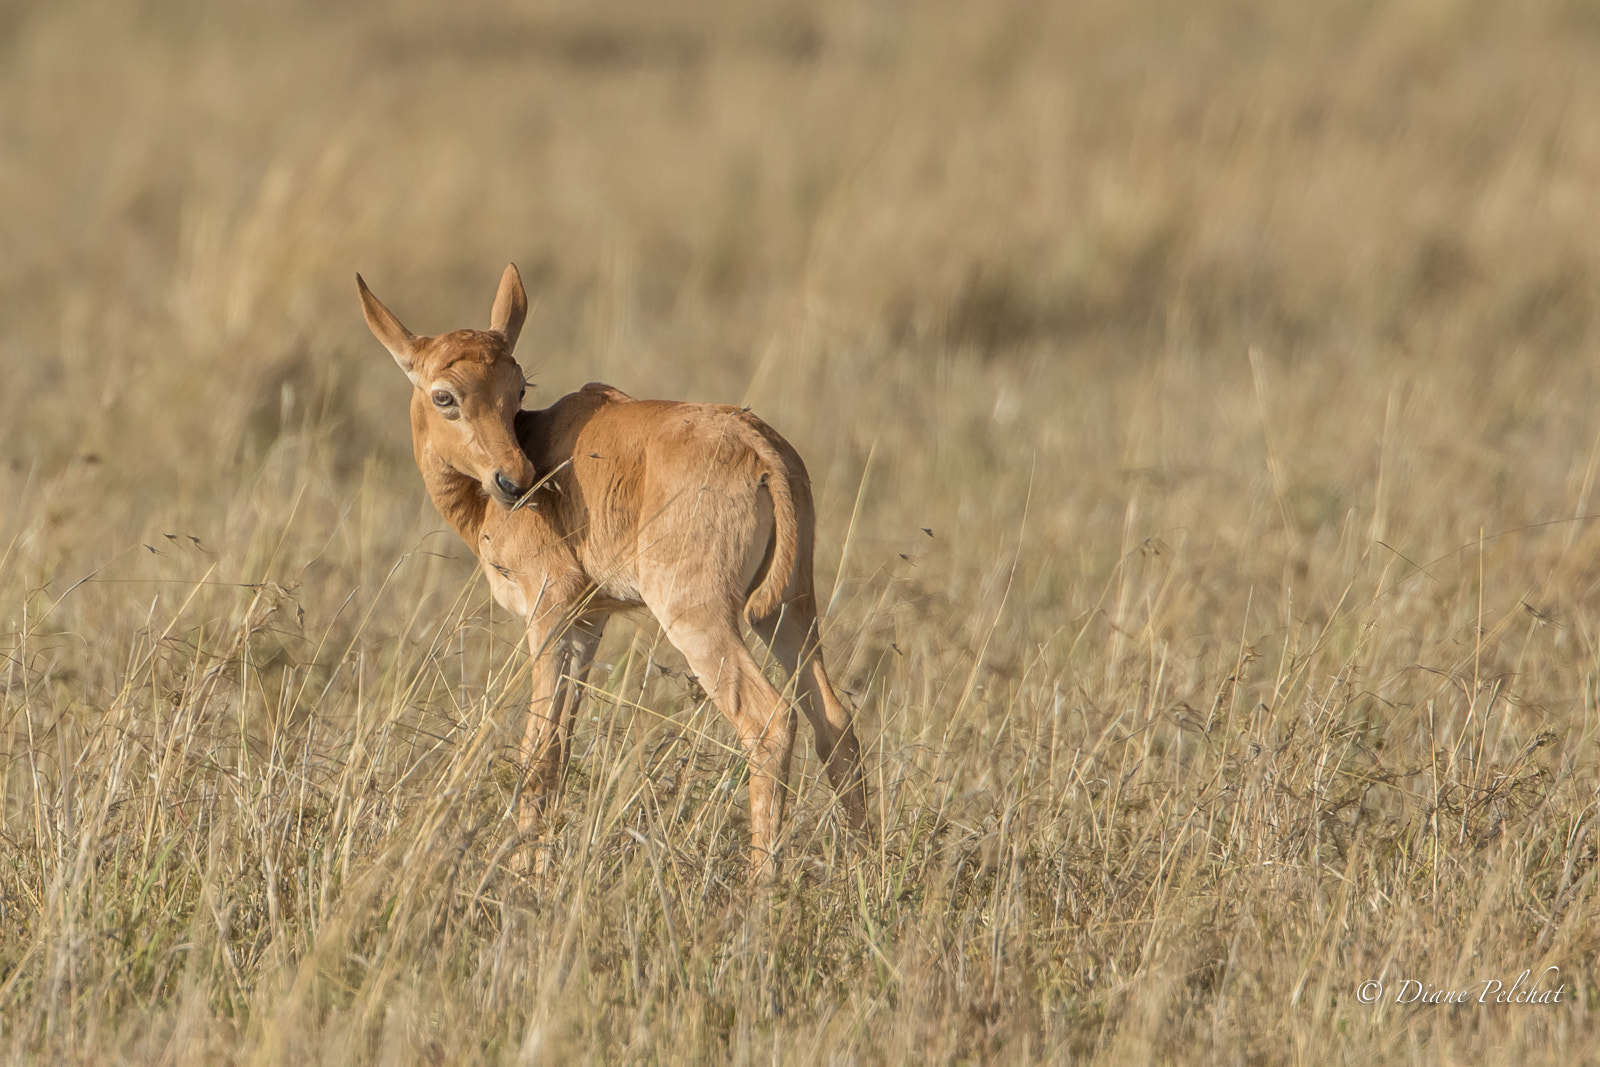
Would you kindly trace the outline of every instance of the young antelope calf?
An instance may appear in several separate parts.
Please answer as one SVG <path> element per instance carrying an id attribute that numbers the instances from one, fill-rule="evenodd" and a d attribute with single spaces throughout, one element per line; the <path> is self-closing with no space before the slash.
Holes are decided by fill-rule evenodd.
<path id="1" fill-rule="evenodd" d="M 480 559 L 496 602 L 525 619 L 533 662 L 532 706 L 521 750 L 527 777 L 519 814 L 520 828 L 530 840 L 561 789 L 571 721 L 607 618 L 615 611 L 646 605 L 737 732 L 748 761 L 751 808 L 751 872 L 758 880 L 773 875 L 795 734 L 795 711 L 765 677 L 741 636 L 742 616 L 796 680 L 798 702 L 815 732 L 818 752 L 852 829 L 866 827 L 866 793 L 858 740 L 823 668 L 813 584 L 813 502 L 802 458 L 779 434 L 749 412 L 726 406 L 639 400 L 594 382 L 540 411 L 520 410 L 526 383 L 512 354 L 528 307 L 516 267 L 507 265 L 494 302 L 489 331 L 458 330 L 432 337 L 412 335 L 356 276 L 366 322 L 414 385 L 410 410 L 415 458 L 432 501 Z"/>

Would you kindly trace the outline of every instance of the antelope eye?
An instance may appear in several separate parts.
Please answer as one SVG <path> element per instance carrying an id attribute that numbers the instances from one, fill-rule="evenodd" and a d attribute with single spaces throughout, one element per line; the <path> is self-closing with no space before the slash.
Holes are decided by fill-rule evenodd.
<path id="1" fill-rule="evenodd" d="M 438 406 L 442 408 L 456 406 L 456 401 L 452 394 L 444 390 L 437 390 L 432 395 L 432 401 Z"/>

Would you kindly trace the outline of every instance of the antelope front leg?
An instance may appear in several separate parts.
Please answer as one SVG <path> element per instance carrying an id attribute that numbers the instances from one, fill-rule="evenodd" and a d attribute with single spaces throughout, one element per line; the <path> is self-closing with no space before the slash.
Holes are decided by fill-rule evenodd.
<path id="1" fill-rule="evenodd" d="M 522 867 L 541 874 L 548 869 L 550 850 L 537 841 L 541 835 L 548 839 L 570 749 L 570 727 L 606 621 L 602 618 L 583 618 L 570 622 L 563 618 L 557 625 L 545 627 L 529 624 L 529 643 L 533 658 L 533 690 L 521 754 L 525 778 L 518 816 L 520 834 L 535 850 L 538 858 Z"/>

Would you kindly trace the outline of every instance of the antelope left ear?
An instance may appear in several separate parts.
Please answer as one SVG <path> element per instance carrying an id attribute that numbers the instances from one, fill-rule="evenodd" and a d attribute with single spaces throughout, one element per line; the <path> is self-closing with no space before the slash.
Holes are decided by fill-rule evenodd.
<path id="1" fill-rule="evenodd" d="M 514 264 L 508 264 L 501 279 L 491 314 L 491 329 L 504 334 L 510 351 L 514 350 L 528 310 L 527 297 L 518 271 Z"/>
<path id="2" fill-rule="evenodd" d="M 375 337 L 385 346 L 414 385 L 417 381 L 414 363 L 417 339 L 370 291 L 358 273 L 356 277 L 365 319 Z"/>

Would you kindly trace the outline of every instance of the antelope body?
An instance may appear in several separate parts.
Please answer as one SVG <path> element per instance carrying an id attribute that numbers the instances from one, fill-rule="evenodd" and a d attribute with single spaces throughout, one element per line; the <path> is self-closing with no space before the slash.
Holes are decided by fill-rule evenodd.
<path id="1" fill-rule="evenodd" d="M 558 797 L 567 757 L 570 724 L 607 618 L 615 611 L 646 606 L 737 732 L 747 758 L 751 804 L 751 872 L 758 878 L 773 874 L 795 735 L 795 711 L 766 678 L 740 634 L 744 618 L 795 680 L 797 701 L 815 732 L 817 748 L 852 829 L 866 828 L 866 799 L 858 739 L 822 665 L 813 582 L 813 507 L 808 476 L 799 455 L 779 434 L 749 412 L 726 406 L 635 399 L 595 382 L 539 411 L 522 411 L 523 375 L 512 355 L 528 306 L 516 267 L 506 267 L 486 331 L 459 330 L 432 337 L 413 336 L 356 277 L 367 324 L 412 380 L 411 422 L 416 460 L 434 505 L 479 557 L 497 603 L 526 620 L 533 663 L 532 705 L 520 752 L 527 777 L 519 811 L 520 829 L 530 838 Z"/>

